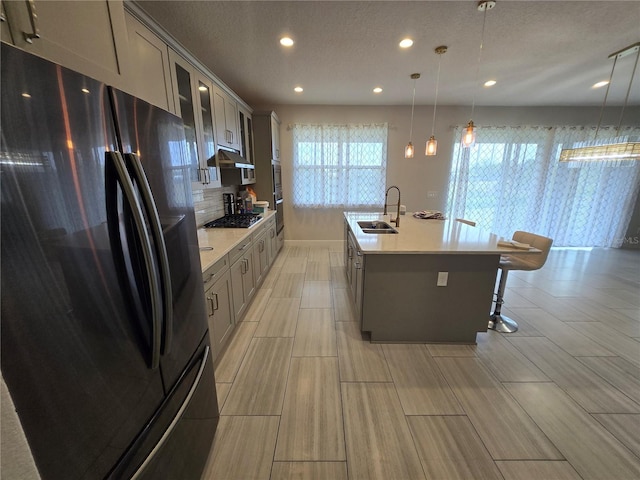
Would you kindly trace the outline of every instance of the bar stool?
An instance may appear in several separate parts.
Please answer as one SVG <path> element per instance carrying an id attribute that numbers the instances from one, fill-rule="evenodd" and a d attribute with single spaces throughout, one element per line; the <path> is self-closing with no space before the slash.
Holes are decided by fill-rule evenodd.
<path id="1" fill-rule="evenodd" d="M 522 243 L 528 244 L 537 249 L 541 250 L 541 254 L 531 254 L 523 255 L 511 254 L 501 256 L 499 267 L 501 272 L 498 290 L 496 294 L 496 306 L 494 311 L 491 315 L 488 328 L 503 333 L 512 333 L 518 331 L 518 325 L 514 320 L 501 314 L 501 307 L 504 302 L 503 297 L 509 270 L 517 270 L 530 271 L 540 269 L 545 263 L 549 253 L 553 240 L 549 238 L 531 233 L 522 231 L 516 231 L 513 236 L 512 240 Z"/>

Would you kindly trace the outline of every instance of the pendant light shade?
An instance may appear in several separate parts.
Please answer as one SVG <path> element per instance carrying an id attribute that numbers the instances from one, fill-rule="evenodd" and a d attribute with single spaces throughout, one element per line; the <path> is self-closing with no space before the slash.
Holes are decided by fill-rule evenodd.
<path id="1" fill-rule="evenodd" d="M 474 145 L 476 140 L 476 130 L 472 119 L 475 106 L 475 96 L 477 88 L 484 40 L 484 36 L 486 21 L 486 13 L 495 7 L 496 2 L 492 0 L 486 0 L 478 2 L 477 10 L 483 12 L 483 24 L 477 65 L 471 114 L 471 118 L 463 134 L 461 142 L 463 148 L 468 148 Z"/>
<path id="2" fill-rule="evenodd" d="M 404 157 L 407 158 L 414 158 L 414 147 L 411 141 L 412 139 L 412 133 L 414 112 L 415 98 L 415 90 L 416 80 L 420 78 L 420 73 L 411 74 L 410 78 L 414 80 L 412 102 L 410 134 L 409 142 L 405 148 L 405 152 Z"/>
<path id="3" fill-rule="evenodd" d="M 462 140 L 462 147 L 467 148 L 471 147 L 475 144 L 476 138 L 476 128 L 473 121 L 469 121 L 463 133 Z"/>
<path id="4" fill-rule="evenodd" d="M 405 158 L 413 158 L 414 156 L 414 147 L 412 143 L 413 142 L 409 142 L 405 148 Z"/>
<path id="5" fill-rule="evenodd" d="M 429 138 L 429 139 L 426 144 L 426 149 L 425 154 L 428 156 L 432 156 L 436 155 L 437 151 L 437 141 L 433 135 Z"/>
<path id="6" fill-rule="evenodd" d="M 593 141 L 593 145 L 562 149 L 559 159 L 560 162 L 581 161 L 636 160 L 640 160 L 640 142 L 619 141 L 623 139 L 618 138 L 623 116 L 640 56 L 640 42 L 638 42 L 610 55 L 614 60 L 599 118 Z M 632 53 L 636 54 L 635 62 L 630 78 L 624 103 L 617 127 L 615 137 L 607 142 L 598 142 L 596 141 L 608 95 L 611 82 L 615 69 L 617 60 Z"/>
<path id="7" fill-rule="evenodd" d="M 438 54 L 438 68 L 433 112 L 432 127 L 431 135 L 429 139 L 426 144 L 425 155 L 430 156 L 436 155 L 437 151 L 437 141 L 434 134 L 435 128 L 436 112 L 438 95 L 440 72 L 440 63 L 441 57 L 447 50 L 447 46 L 440 46 L 435 49 L 435 53 Z"/>

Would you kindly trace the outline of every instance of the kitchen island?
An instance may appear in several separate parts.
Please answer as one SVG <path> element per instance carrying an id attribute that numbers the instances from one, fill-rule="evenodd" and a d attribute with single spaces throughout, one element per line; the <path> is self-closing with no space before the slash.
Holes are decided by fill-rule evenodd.
<path id="1" fill-rule="evenodd" d="M 400 225 L 396 228 L 389 218 L 379 213 L 345 212 L 345 267 L 362 332 L 370 332 L 371 342 L 458 343 L 476 343 L 476 333 L 487 330 L 500 256 L 507 253 L 528 254 L 540 254 L 536 249 L 526 250 L 498 246 L 499 237 L 482 229 L 452 220 L 426 220 L 416 218 L 409 214 L 400 217 Z M 387 221 L 398 233 L 368 233 L 357 223 L 365 221 Z"/>

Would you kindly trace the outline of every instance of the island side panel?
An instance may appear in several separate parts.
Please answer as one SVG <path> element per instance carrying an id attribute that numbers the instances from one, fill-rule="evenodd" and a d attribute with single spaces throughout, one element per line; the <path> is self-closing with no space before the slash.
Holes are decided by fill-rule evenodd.
<path id="1" fill-rule="evenodd" d="M 389 255 L 381 254 L 366 255 L 366 268 L 364 272 L 362 311 L 362 331 L 370 331 L 372 342 L 469 343 L 475 343 L 477 331 L 487 331 L 500 255 L 446 254 Z M 438 272 L 448 272 L 447 286 L 437 287 Z"/>

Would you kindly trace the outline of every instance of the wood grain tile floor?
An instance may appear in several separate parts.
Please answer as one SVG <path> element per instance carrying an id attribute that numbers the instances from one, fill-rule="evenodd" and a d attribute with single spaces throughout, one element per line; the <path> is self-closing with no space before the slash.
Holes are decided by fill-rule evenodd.
<path id="1" fill-rule="evenodd" d="M 510 273 L 503 311 L 520 323 L 521 329 L 510 336 L 490 331 L 477 334 L 478 345 L 373 345 L 359 329 L 344 272 L 342 251 L 316 247 L 284 247 L 215 366 L 221 418 L 203 480 L 330 480 L 481 479 L 525 480 L 640 479 L 640 255 L 638 251 L 607 249 L 553 249 L 543 270 Z"/>

